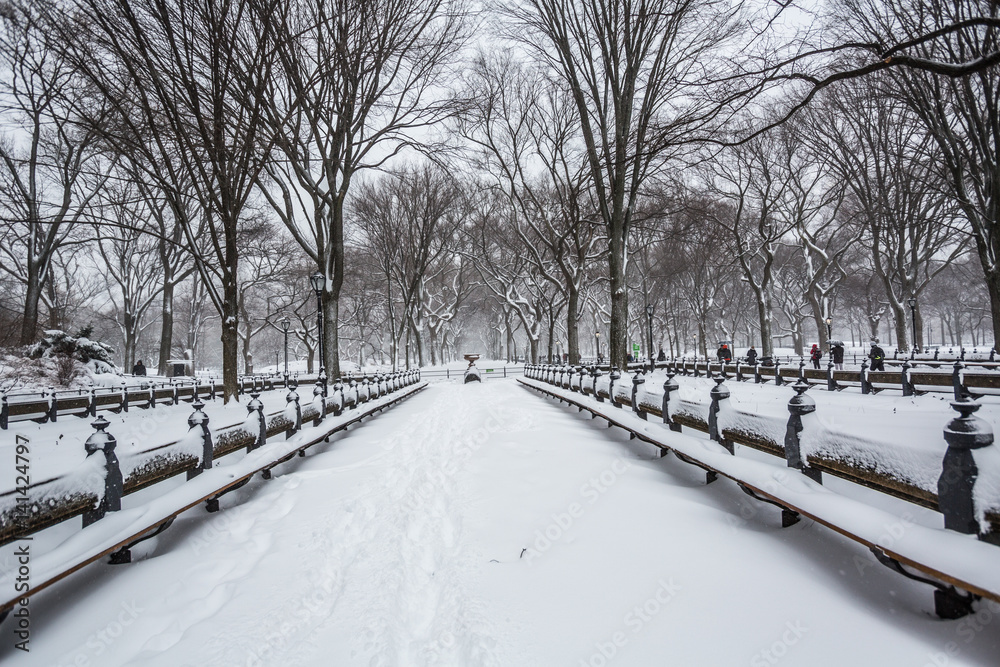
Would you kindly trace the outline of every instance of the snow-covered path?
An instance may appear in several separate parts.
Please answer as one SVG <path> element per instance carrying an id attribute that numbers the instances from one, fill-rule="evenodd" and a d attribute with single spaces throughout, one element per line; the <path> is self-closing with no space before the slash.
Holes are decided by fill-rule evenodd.
<path id="1" fill-rule="evenodd" d="M 31 654 L 13 651 L 9 641 L 0 646 L 0 663 L 14 665 L 540 665 L 939 665 L 1000 665 L 1000 607 L 982 606 L 975 617 L 946 623 L 933 617 L 930 589 L 885 570 L 862 548 L 808 521 L 781 530 L 778 510 L 750 499 L 727 481 L 705 487 L 703 473 L 672 458 L 659 459 L 651 449 L 507 380 L 478 384 L 440 383 L 312 453 L 281 467 L 272 481 L 258 481 L 223 499 L 220 514 L 191 511 L 160 537 L 133 551 L 145 559 L 127 566 L 96 565 L 32 600 Z M 922 518 L 914 507 L 890 532 Z"/>

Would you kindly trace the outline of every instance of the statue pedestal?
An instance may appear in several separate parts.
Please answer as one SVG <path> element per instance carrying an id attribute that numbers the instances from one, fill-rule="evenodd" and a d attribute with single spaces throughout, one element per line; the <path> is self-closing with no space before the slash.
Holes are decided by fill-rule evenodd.
<path id="1" fill-rule="evenodd" d="M 475 365 L 475 361 L 479 359 L 482 355 L 478 354 L 465 354 L 463 358 L 469 362 L 469 365 L 465 371 L 464 378 L 464 383 L 475 382 L 482 382 L 479 370 Z"/>

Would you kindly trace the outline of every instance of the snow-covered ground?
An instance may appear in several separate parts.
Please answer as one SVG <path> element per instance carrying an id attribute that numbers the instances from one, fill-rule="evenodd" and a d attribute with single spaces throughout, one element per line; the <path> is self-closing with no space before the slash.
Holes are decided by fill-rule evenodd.
<path id="1" fill-rule="evenodd" d="M 808 521 L 781 530 L 778 509 L 756 502 L 727 481 L 705 486 L 703 471 L 664 457 L 603 423 L 536 396 L 509 380 L 479 384 L 438 383 L 383 415 L 280 467 L 273 481 L 258 480 L 223 499 L 221 513 L 187 512 L 163 535 L 132 550 L 144 559 L 126 566 L 94 565 L 31 600 L 31 653 L 15 651 L 10 640 L 0 643 L 0 662 L 6 665 L 568 665 L 993 665 L 1000 664 L 1000 606 L 981 604 L 975 617 L 945 622 L 933 617 L 931 589 L 880 567 L 866 549 Z M 897 511 L 901 523 L 885 526 L 888 533 L 934 514 L 878 495 L 877 501 Z"/>

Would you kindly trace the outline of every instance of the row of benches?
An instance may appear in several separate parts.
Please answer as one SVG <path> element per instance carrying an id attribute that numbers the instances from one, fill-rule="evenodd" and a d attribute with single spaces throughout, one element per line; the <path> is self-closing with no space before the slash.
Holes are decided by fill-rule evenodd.
<path id="1" fill-rule="evenodd" d="M 643 419 L 651 413 L 667 424 L 678 429 L 682 426 L 713 435 L 712 414 L 718 412 L 718 401 L 730 395 L 722 384 L 728 377 L 718 364 L 708 368 L 708 373 L 718 383 L 712 394 L 713 407 L 709 411 L 709 421 L 688 413 L 672 414 L 670 407 L 671 395 L 679 389 L 674 377 L 686 371 L 693 376 L 708 377 L 683 366 L 667 369 L 667 378 L 659 404 L 639 399 L 639 387 L 646 382 L 641 370 L 632 378 L 627 377 L 620 383 L 621 374 L 614 370 L 608 375 L 609 383 L 603 384 L 600 369 L 573 369 L 571 373 L 564 367 L 540 365 L 527 367 L 526 376 L 597 397 L 599 401 L 609 400 L 615 406 L 627 405 Z M 811 453 L 802 465 L 818 479 L 821 473 L 826 473 L 936 511 L 942 511 L 939 495 L 908 481 L 904 475 L 895 475 L 888 471 L 865 466 L 855 460 L 841 460 Z M 740 429 L 721 428 L 714 435 L 715 439 L 728 443 L 737 443 L 787 460 L 796 453 L 788 451 L 788 438 L 781 442 L 766 434 Z M 983 540 L 1000 543 L 1000 508 L 988 508 L 983 513 L 992 528 L 981 536 Z M 807 373 L 787 381 L 798 392 L 791 400 L 801 402 L 807 398 L 802 395 L 810 386 Z M 967 394 L 962 393 L 960 400 L 971 400 Z M 790 420 L 793 405 L 790 400 Z"/>
<path id="2" fill-rule="evenodd" d="M 153 457 L 141 475 L 122 479 L 106 429 L 108 423 L 100 418 L 94 425 L 98 430 L 87 443 L 91 455 L 105 454 L 104 490 L 97 493 L 85 491 L 51 500 L 30 497 L 28 514 L 17 516 L 6 513 L 0 520 L 2 543 L 28 538 L 31 533 L 82 514 L 84 518 L 84 529 L 33 562 L 30 589 L 0 604 L 0 621 L 17 605 L 89 563 L 110 555 L 111 564 L 131 561 L 131 547 L 164 531 L 180 513 L 204 502 L 208 511 L 218 511 L 220 496 L 243 486 L 258 473 L 269 480 L 273 468 L 297 456 L 336 433 L 407 398 L 428 385 L 420 381 L 419 370 L 380 375 L 377 381 L 359 391 L 344 390 L 345 384 L 337 382 L 331 396 L 324 396 L 321 386 L 317 385 L 314 401 L 301 406 L 294 387 L 289 391 L 287 408 L 265 416 L 256 393 L 247 408 L 258 415 L 260 431 L 237 427 L 212 434 L 200 402 L 188 422 L 192 433 L 204 445 L 203 456 Z M 142 508 L 121 511 L 121 496 L 183 473 L 188 475 L 187 481 L 151 501 Z M 224 468 L 213 467 L 214 459 L 245 447 L 247 455 Z M 87 526 L 101 520 L 96 541 L 87 539 Z M 13 573 L 0 577 L 0 590 L 14 591 L 11 580 Z M 267 443 L 267 438 L 284 433 L 285 441 Z M 312 419 L 312 428 L 301 425 Z"/>
<path id="3" fill-rule="evenodd" d="M 948 372 L 923 369 L 904 362 L 898 370 L 872 371 L 865 364 L 858 370 L 837 370 L 831 364 L 819 369 L 807 367 L 804 361 L 788 365 L 764 366 L 760 364 L 727 363 L 677 359 L 654 363 L 655 368 L 669 370 L 676 374 L 710 378 L 717 374 L 731 375 L 738 381 L 752 381 L 757 383 L 790 384 L 800 380 L 831 390 L 842 390 L 848 387 L 860 388 L 862 394 L 874 394 L 887 389 L 899 390 L 905 396 L 931 392 L 953 392 L 956 399 L 966 396 L 978 397 L 987 394 L 1000 394 L 1000 373 L 989 371 L 971 371 L 962 361 L 951 364 Z M 557 372 L 578 372 L 582 367 L 589 371 L 596 368 L 608 374 L 614 368 L 607 365 L 577 366 L 540 364 Z M 646 369 L 648 364 L 629 364 L 628 370 Z"/>
<path id="4" fill-rule="evenodd" d="M 111 388 L 93 387 L 87 390 L 63 391 L 52 390 L 29 394 L 3 394 L 0 398 L 0 429 L 8 429 L 11 423 L 21 421 L 34 421 L 40 423 L 54 422 L 63 416 L 74 416 L 82 418 L 96 417 L 98 411 L 128 412 L 130 408 L 148 409 L 161 405 L 175 405 L 181 402 L 193 403 L 196 399 L 213 400 L 222 395 L 222 387 L 213 380 L 204 383 L 177 381 L 158 382 L 152 380 L 144 384 Z M 280 379 L 270 376 L 248 376 L 240 378 L 237 387 L 240 395 L 257 391 L 268 391 L 285 388 Z M 302 377 L 299 382 L 310 382 L 316 379 Z"/>
<path id="5" fill-rule="evenodd" d="M 935 604 L 938 615 L 952 619 L 970 613 L 975 597 L 987 597 L 1000 602 L 1000 576 L 980 571 L 977 562 L 988 561 L 1000 565 L 1000 552 L 988 543 L 996 543 L 1000 517 L 995 511 L 986 513 L 994 529 L 979 535 L 980 542 L 971 542 L 961 534 L 978 533 L 972 489 L 976 471 L 964 467 L 970 460 L 948 460 L 953 454 L 968 453 L 969 449 L 992 444 L 992 433 L 975 428 L 971 398 L 955 404 L 963 413 L 944 432 L 950 448 L 944 462 L 938 496 L 899 486 L 896 481 L 874 470 L 858 469 L 853 462 L 820 460 L 800 456 L 798 437 L 802 427 L 801 418 L 816 407 L 805 393 L 808 384 L 797 381 L 795 395 L 789 402 L 789 419 L 785 442 L 775 442 L 768 437 L 719 429 L 718 421 L 719 402 L 729 397 L 721 377 L 716 378 L 708 420 L 672 417 L 670 406 L 671 396 L 678 388 L 673 373 L 668 376 L 661 406 L 651 405 L 638 399 L 640 382 L 621 383 L 626 392 L 616 389 L 617 371 L 609 384 L 595 382 L 595 375 L 559 376 L 551 366 L 529 366 L 522 383 L 585 410 L 660 448 L 663 453 L 674 451 L 679 459 L 705 469 L 707 483 L 721 475 L 733 479 L 749 495 L 782 508 L 782 526 L 792 526 L 803 514 L 869 547 L 880 562 L 905 575 L 935 586 Z M 912 527 L 909 541 L 921 546 L 910 549 L 878 542 L 876 529 L 885 513 L 832 494 L 806 494 L 810 484 L 821 485 L 823 472 L 944 512 L 946 531 Z M 787 467 L 799 470 L 805 479 L 787 486 L 770 465 L 733 457 L 735 442 L 785 459 Z M 682 427 L 708 433 L 723 456 L 682 434 Z M 868 520 L 865 528 L 844 524 L 847 513 L 829 506 L 851 507 L 851 514 Z M 928 556 L 928 547 L 944 539 L 955 545 L 956 553 L 936 552 Z M 648 419 L 649 413 L 659 416 L 664 427 L 657 429 Z M 755 466 L 765 466 L 759 475 L 748 476 Z M 934 579 L 911 574 L 904 566 L 914 569 Z"/>
<path id="6" fill-rule="evenodd" d="M 119 494 L 130 494 L 182 473 L 193 476 L 195 470 L 210 468 L 213 460 L 244 448 L 249 451 L 263 444 L 264 439 L 280 433 L 294 434 L 303 421 L 315 421 L 330 413 L 338 417 L 343 409 L 351 408 L 419 381 L 419 370 L 367 377 L 359 382 L 353 379 L 336 380 L 328 389 L 317 383 L 312 402 L 301 404 L 294 382 L 286 397 L 287 404 L 300 416 L 297 420 L 287 418 L 288 408 L 264 416 L 258 392 L 251 393 L 252 400 L 247 405 L 249 413 L 256 413 L 260 427 L 251 433 L 239 425 L 212 434 L 208 427 L 208 417 L 200 410 L 205 405 L 197 400 L 193 405 L 195 411 L 188 420 L 189 427 L 202 435 L 202 447 L 193 447 L 182 440 L 159 445 L 145 452 L 145 457 L 121 483 Z M 98 482 L 92 472 L 80 479 L 81 475 L 38 481 L 25 488 L 0 492 L 0 545 L 95 509 L 100 498 L 104 497 L 95 486 Z M 110 463 L 112 456 L 117 466 L 117 456 L 101 447 Z M 96 424 L 108 424 L 100 417 Z M 23 498 L 20 503 L 13 502 L 15 497 Z M 23 510 L 26 505 L 29 512 L 26 518 Z M 330 396 L 322 395 L 325 389 Z M 88 450 L 88 457 L 94 454 Z"/>

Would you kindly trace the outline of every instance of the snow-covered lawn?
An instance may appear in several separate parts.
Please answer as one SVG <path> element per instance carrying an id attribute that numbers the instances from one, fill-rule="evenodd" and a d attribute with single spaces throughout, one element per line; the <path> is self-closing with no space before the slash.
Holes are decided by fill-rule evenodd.
<path id="1" fill-rule="evenodd" d="M 31 600 L 31 653 L 13 650 L 11 639 L 0 645 L 0 662 L 6 665 L 568 665 L 960 665 L 1000 665 L 1000 606 L 981 604 L 977 616 L 942 622 L 932 615 L 931 589 L 882 568 L 864 548 L 808 521 L 781 530 L 778 509 L 752 500 L 726 480 L 705 487 L 703 471 L 664 457 L 597 420 L 538 397 L 509 380 L 479 384 L 437 383 L 403 404 L 279 469 L 271 482 L 258 480 L 223 499 L 221 513 L 187 512 L 164 535 L 133 550 L 145 559 L 125 566 L 94 565 Z M 885 527 L 889 533 L 911 521 L 925 524 L 934 513 L 881 497 L 879 506 L 897 511 L 901 523 Z"/>

